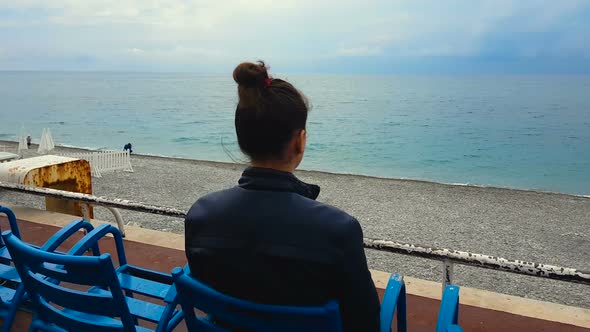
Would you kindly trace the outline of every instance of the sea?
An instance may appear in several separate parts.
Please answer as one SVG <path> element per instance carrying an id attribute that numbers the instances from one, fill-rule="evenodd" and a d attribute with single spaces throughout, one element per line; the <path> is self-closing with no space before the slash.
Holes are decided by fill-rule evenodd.
<path id="1" fill-rule="evenodd" d="M 456 76 L 275 74 L 291 82 L 307 96 L 312 107 L 308 120 L 308 145 L 301 169 L 394 178 L 423 180 L 445 183 L 502 187 L 590 195 L 590 76 L 512 76 L 508 75 Z M 39 141 L 43 128 L 50 128 L 56 144 L 97 149 L 122 149 L 124 144 L 131 142 L 135 153 L 227 162 L 247 162 L 237 146 L 234 125 L 234 115 L 237 99 L 236 86 L 230 74 L 218 75 L 171 73 L 76 72 L 0 72 L 0 140 L 16 140 L 20 133 L 31 134 L 34 143 Z"/>

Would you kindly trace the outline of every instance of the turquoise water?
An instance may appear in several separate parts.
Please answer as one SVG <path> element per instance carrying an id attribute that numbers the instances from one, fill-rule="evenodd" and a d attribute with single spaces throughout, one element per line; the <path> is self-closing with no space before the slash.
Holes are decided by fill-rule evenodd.
<path id="1" fill-rule="evenodd" d="M 590 76 L 406 76 L 278 75 L 291 81 L 308 96 L 313 106 L 309 119 L 308 149 L 302 168 L 389 177 L 555 191 L 590 195 Z M 20 72 L 0 72 L 0 139 L 15 139 L 23 124 L 37 142 L 43 127 L 50 127 L 56 143 L 95 148 L 121 148 L 127 142 L 133 143 L 135 152 L 206 160 L 231 161 L 230 154 L 237 160 L 246 160 L 238 153 L 233 125 L 236 96 L 235 86 L 230 75 L 210 76 L 190 74 Z"/>

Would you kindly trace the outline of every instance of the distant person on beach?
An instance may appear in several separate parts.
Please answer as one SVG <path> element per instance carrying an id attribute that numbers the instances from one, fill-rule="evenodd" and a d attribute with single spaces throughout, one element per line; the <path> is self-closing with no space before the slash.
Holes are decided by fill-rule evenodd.
<path id="1" fill-rule="evenodd" d="M 30 135 L 29 134 L 26 138 L 27 146 L 27 148 L 30 148 L 32 139 Z"/>
<path id="2" fill-rule="evenodd" d="M 132 146 L 132 144 L 131 143 L 127 143 L 126 145 L 125 143 L 123 150 L 126 151 L 128 150 L 130 154 L 133 153 Z"/>
<path id="3" fill-rule="evenodd" d="M 240 150 L 249 157 L 251 166 L 245 169 L 236 187 L 209 194 L 197 200 L 188 213 L 185 222 L 185 249 L 191 273 L 196 278 L 223 293 L 239 298 L 260 303 L 288 305 L 321 305 L 332 299 L 339 302 L 344 331 L 378 331 L 380 306 L 378 296 L 368 268 L 363 246 L 363 234 L 360 224 L 354 217 L 334 207 L 316 201 L 320 191 L 319 186 L 302 182 L 293 173 L 303 159 L 306 143 L 307 100 L 293 85 L 281 79 L 269 77 L 265 63 L 242 63 L 234 69 L 233 77 L 238 86 L 239 101 L 235 113 L 235 127 Z"/>

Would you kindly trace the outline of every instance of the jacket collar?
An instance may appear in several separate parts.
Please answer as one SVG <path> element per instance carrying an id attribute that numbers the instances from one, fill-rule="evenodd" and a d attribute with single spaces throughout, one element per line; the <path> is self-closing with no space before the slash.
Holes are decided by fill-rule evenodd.
<path id="1" fill-rule="evenodd" d="M 248 167 L 244 171 L 239 181 L 239 186 L 245 189 L 293 192 L 314 200 L 319 196 L 320 188 L 318 185 L 308 184 L 300 180 L 291 173 L 266 168 Z"/>

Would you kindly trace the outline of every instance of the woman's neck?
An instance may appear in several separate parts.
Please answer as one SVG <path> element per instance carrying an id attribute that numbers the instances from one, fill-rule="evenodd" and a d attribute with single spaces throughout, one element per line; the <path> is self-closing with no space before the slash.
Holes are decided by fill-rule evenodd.
<path id="1" fill-rule="evenodd" d="M 287 163 L 283 161 L 270 160 L 268 161 L 252 161 L 251 164 L 254 167 L 263 168 L 267 168 L 285 172 L 292 173 L 296 169 L 297 165 L 294 165 L 290 163 Z"/>

